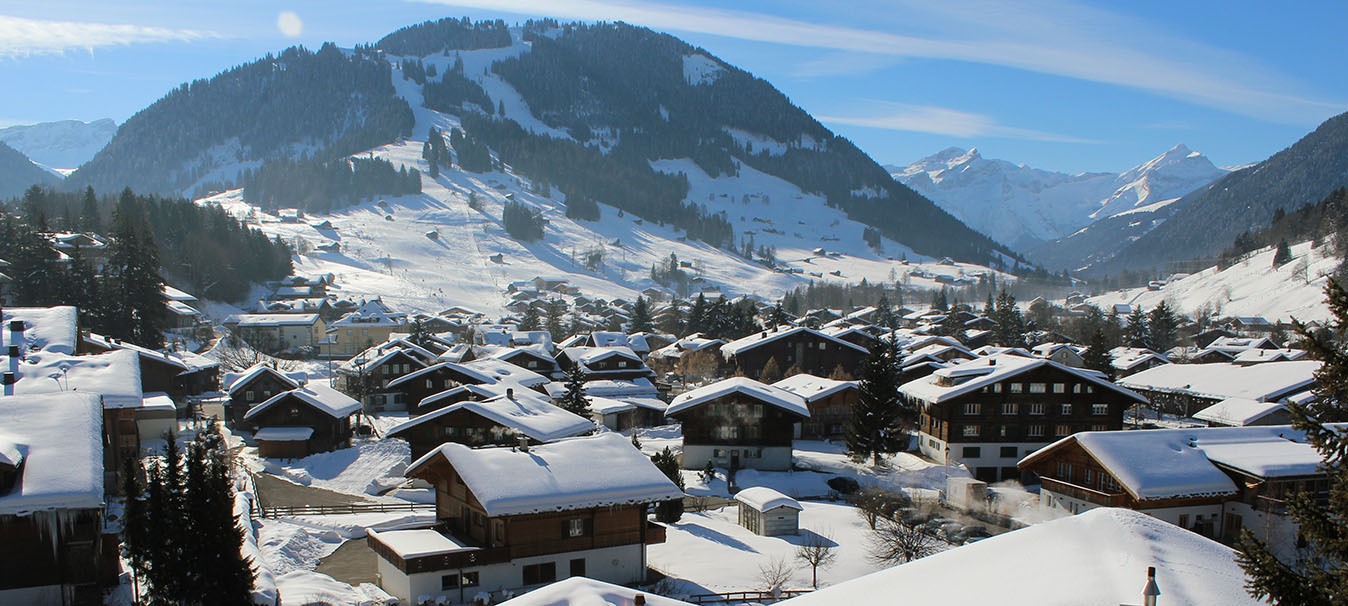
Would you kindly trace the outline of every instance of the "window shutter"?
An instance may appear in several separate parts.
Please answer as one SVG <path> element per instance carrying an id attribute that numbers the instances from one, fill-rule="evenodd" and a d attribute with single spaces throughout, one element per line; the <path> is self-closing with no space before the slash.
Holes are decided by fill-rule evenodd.
<path id="1" fill-rule="evenodd" d="M 569 519 L 563 519 L 560 523 L 560 535 L 561 539 L 565 540 L 570 538 L 569 533 Z"/>
<path id="2" fill-rule="evenodd" d="M 583 536 L 593 536 L 594 534 L 593 522 L 594 522 L 593 518 L 585 518 L 583 524 Z"/>

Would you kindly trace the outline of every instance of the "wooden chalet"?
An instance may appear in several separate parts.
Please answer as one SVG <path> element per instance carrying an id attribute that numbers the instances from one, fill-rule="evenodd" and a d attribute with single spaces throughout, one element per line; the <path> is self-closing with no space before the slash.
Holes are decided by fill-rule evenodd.
<path id="1" fill-rule="evenodd" d="M 1290 361 L 1268 362 L 1244 366 L 1232 363 L 1188 364 L 1170 364 L 1162 365 L 1119 379 L 1118 384 L 1145 396 L 1154 410 L 1187 417 L 1229 398 L 1237 398 L 1274 402 L 1314 388 L 1315 382 L 1314 374 L 1321 366 L 1321 362 L 1310 360 Z"/>
<path id="2" fill-rule="evenodd" d="M 102 353 L 119 350 L 134 351 L 140 358 L 140 376 L 142 391 L 166 393 L 177 402 L 184 402 L 189 398 L 216 391 L 220 388 L 219 363 L 191 352 L 173 352 L 153 350 L 115 339 L 91 333 L 82 335 L 78 353 Z"/>
<path id="3" fill-rule="evenodd" d="M 426 357 L 409 348 L 396 347 L 381 351 L 374 348 L 338 366 L 339 387 L 347 393 L 364 395 L 363 405 L 368 412 L 379 412 L 393 410 L 407 410 L 409 403 L 403 391 L 390 385 L 395 380 L 427 367 Z M 366 353 L 373 354 L 367 358 Z"/>
<path id="4" fill-rule="evenodd" d="M 411 448 L 411 458 L 416 459 L 447 442 L 464 444 L 468 446 L 503 445 L 516 444 L 520 435 L 537 444 L 589 433 L 595 430 L 595 422 L 555 406 L 547 396 L 525 389 L 506 388 L 506 394 L 479 400 L 468 398 L 416 416 L 394 427 L 387 432 L 387 437 L 407 440 Z"/>
<path id="5" fill-rule="evenodd" d="M 642 359 L 631 348 L 624 346 L 598 347 L 577 346 L 561 349 L 556 358 L 558 365 L 565 370 L 575 364 L 581 365 L 585 370 L 589 380 L 630 380 L 642 378 L 654 378 L 654 374 Z"/>
<path id="6" fill-rule="evenodd" d="M 297 458 L 346 447 L 352 435 L 351 416 L 360 411 L 360 403 L 324 384 L 311 384 L 279 394 L 266 401 L 251 408 L 244 416 L 244 422 L 253 429 L 260 456 L 267 458 Z"/>
<path id="7" fill-rule="evenodd" d="M 806 401 L 810 414 L 809 419 L 802 423 L 797 438 L 820 440 L 842 438 L 853 406 L 859 399 L 858 382 L 834 380 L 806 374 L 799 374 L 774 383 L 773 386 L 798 395 Z"/>
<path id="8" fill-rule="evenodd" d="M 461 386 L 506 384 L 510 387 L 519 386 L 539 392 L 550 381 L 547 377 L 504 361 L 491 359 L 481 359 L 463 363 L 441 362 L 388 381 L 387 390 L 398 392 L 411 409 L 426 412 L 422 404 L 430 397 Z M 505 392 L 499 391 L 495 395 Z"/>
<path id="9" fill-rule="evenodd" d="M 664 527 L 647 520 L 647 505 L 684 496 L 679 489 L 624 437 L 611 433 L 535 446 L 472 449 L 462 444 L 447 443 L 414 461 L 405 472 L 408 477 L 424 480 L 435 486 L 437 525 L 432 528 L 369 532 L 368 543 L 376 555 L 378 585 L 408 604 L 426 594 L 464 603 L 481 592 L 517 591 L 541 586 L 565 577 L 582 576 L 622 585 L 646 581 L 645 545 L 665 542 Z M 603 471 L 596 474 L 595 461 L 603 461 Z"/>
<path id="10" fill-rule="evenodd" d="M 820 376 L 829 376 L 839 367 L 854 377 L 869 354 L 863 347 L 806 327 L 780 327 L 773 330 L 766 330 L 722 345 L 720 352 L 728 362 L 732 362 L 739 372 L 751 378 L 760 377 L 763 369 L 769 360 L 775 360 L 780 371 L 784 372 L 794 367 L 804 373 Z"/>
<path id="11" fill-rule="evenodd" d="M 1023 456 L 1055 440 L 1080 431 L 1102 431 L 1122 429 L 1124 411 L 1132 405 L 1146 402 L 1142 396 L 1113 384 L 1097 372 L 1069 367 L 1047 359 L 1000 354 L 968 361 L 937 370 L 932 375 L 902 385 L 899 392 L 908 402 L 920 408 L 919 433 L 921 453 L 941 463 L 962 463 L 980 480 L 988 482 L 1022 478 L 1015 465 Z"/>
<path id="12" fill-rule="evenodd" d="M 734 377 L 677 396 L 666 411 L 666 416 L 681 422 L 684 443 L 681 466 L 686 469 L 701 469 L 710 461 L 713 465 L 730 469 L 749 468 L 774 471 L 790 470 L 795 424 L 807 421 L 810 415 L 805 399 L 786 390 L 743 377 Z"/>
<path id="13" fill-rule="evenodd" d="M 266 364 L 258 364 L 240 373 L 227 373 L 224 377 L 225 389 L 228 399 L 224 409 L 224 421 L 231 428 L 244 426 L 244 415 L 253 407 L 270 399 L 275 395 L 301 387 L 307 380 L 307 374 L 303 372 L 285 372 Z"/>

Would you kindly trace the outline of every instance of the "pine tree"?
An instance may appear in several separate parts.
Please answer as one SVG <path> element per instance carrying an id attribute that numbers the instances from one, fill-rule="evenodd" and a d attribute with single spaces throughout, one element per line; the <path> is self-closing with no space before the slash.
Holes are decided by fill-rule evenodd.
<path id="1" fill-rule="evenodd" d="M 899 381 L 899 351 L 893 339 L 879 339 L 870 348 L 869 355 L 861 371 L 858 402 L 852 406 L 845 430 L 845 435 L 848 451 L 852 457 L 862 461 L 869 456 L 875 465 L 880 465 L 882 453 L 891 452 L 904 436 L 904 432 L 916 424 L 916 416 L 913 409 L 902 402 L 898 393 Z"/>
<path id="2" fill-rule="evenodd" d="M 652 328 L 648 302 L 644 297 L 639 295 L 633 307 L 631 322 L 631 332 L 650 332 Z"/>
<path id="3" fill-rule="evenodd" d="M 136 578 L 135 584 L 138 588 L 143 585 L 148 576 L 150 556 L 149 547 L 150 522 L 147 516 L 147 505 L 140 476 L 144 471 L 136 457 L 125 457 L 124 462 L 122 490 L 125 500 L 122 522 L 122 551 Z"/>
<path id="4" fill-rule="evenodd" d="M 789 325 L 791 321 L 784 308 L 781 299 L 776 304 L 770 311 L 767 319 L 769 327 L 774 328 Z"/>
<path id="5" fill-rule="evenodd" d="M 83 194 L 79 227 L 82 231 L 99 233 L 103 231 L 102 220 L 98 208 L 96 195 L 92 186 L 88 186 Z"/>
<path id="6" fill-rule="evenodd" d="M 686 334 L 697 333 L 702 333 L 707 336 L 710 328 L 708 321 L 708 305 L 705 296 L 699 292 L 688 315 Z"/>
<path id="7" fill-rule="evenodd" d="M 652 463 L 674 483 L 682 491 L 686 488 L 682 475 L 678 456 L 667 446 L 661 451 L 651 457 Z M 658 503 L 656 507 L 656 518 L 659 522 L 668 524 L 677 522 L 682 516 L 684 509 L 682 497 Z"/>
<path id="8" fill-rule="evenodd" d="M 876 325 L 886 328 L 893 329 L 898 327 L 898 323 L 893 309 L 886 295 L 882 293 L 876 305 L 875 320 Z"/>
<path id="9" fill-rule="evenodd" d="M 585 384 L 588 378 L 588 374 L 580 363 L 573 363 L 565 372 L 565 392 L 558 405 L 565 410 L 586 418 L 590 418 L 589 400 L 585 392 Z"/>
<path id="10" fill-rule="evenodd" d="M 1123 332 L 1123 340 L 1127 347 L 1144 348 L 1153 348 L 1150 329 L 1146 313 L 1138 306 L 1128 317 Z"/>
<path id="11" fill-rule="evenodd" d="M 546 305 L 546 322 L 545 329 L 549 332 L 554 343 L 562 341 L 566 336 L 562 320 L 566 312 L 566 303 L 559 299 L 554 298 L 549 300 Z"/>
<path id="12" fill-rule="evenodd" d="M 1153 349 L 1163 352 L 1174 346 L 1179 322 L 1178 318 L 1165 301 L 1161 301 L 1148 315 L 1148 327 Z"/>
<path id="13" fill-rule="evenodd" d="M 1289 244 L 1286 239 L 1281 239 L 1277 245 L 1273 262 L 1273 267 L 1276 268 L 1291 261 L 1292 257 Z"/>
<path id="14" fill-rule="evenodd" d="M 540 329 L 541 319 L 537 308 L 531 304 L 528 304 L 525 309 L 518 325 L 520 331 L 535 331 Z"/>
<path id="15" fill-rule="evenodd" d="M 1015 297 L 1003 289 L 997 297 L 994 311 L 991 318 L 996 324 L 993 334 L 995 344 L 1006 347 L 1020 347 L 1025 345 L 1024 339 L 1025 327 L 1023 316 L 1017 306 Z"/>
<path id="16" fill-rule="evenodd" d="M 145 347 L 157 349 L 163 346 L 162 330 L 165 326 L 167 314 L 167 300 L 163 292 L 164 281 L 161 275 L 157 248 L 139 202 L 130 189 L 125 189 L 121 196 L 116 209 L 108 262 L 104 265 L 104 283 L 101 290 L 107 298 L 105 330 L 112 336 L 124 339 Z"/>
<path id="17" fill-rule="evenodd" d="M 1091 335 L 1086 349 L 1082 355 L 1085 368 L 1105 373 L 1112 381 L 1115 373 L 1109 351 L 1110 349 L 1104 331 L 1098 327 Z"/>
<path id="18" fill-rule="evenodd" d="M 1348 419 L 1348 350 L 1342 339 L 1348 330 L 1348 295 L 1336 279 L 1330 278 L 1325 290 L 1333 317 L 1328 335 L 1318 335 L 1304 324 L 1294 321 L 1294 328 L 1303 345 L 1323 365 L 1315 374 L 1318 383 L 1311 403 L 1287 403 L 1294 428 L 1305 433 L 1307 442 L 1324 458 L 1319 468 L 1329 479 L 1328 495 L 1321 504 L 1310 492 L 1294 491 L 1288 500 L 1288 515 L 1299 528 L 1299 535 L 1305 538 L 1310 554 L 1294 563 L 1282 562 L 1245 527 L 1236 543 L 1238 561 L 1247 574 L 1246 590 L 1257 599 L 1284 605 L 1348 605 L 1348 524 L 1348 435 L 1324 424 Z"/>

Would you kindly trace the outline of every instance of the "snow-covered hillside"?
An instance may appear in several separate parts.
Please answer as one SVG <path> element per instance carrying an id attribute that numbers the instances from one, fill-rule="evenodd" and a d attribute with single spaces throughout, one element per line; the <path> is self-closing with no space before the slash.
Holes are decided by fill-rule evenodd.
<path id="1" fill-rule="evenodd" d="M 1065 237 L 1095 221 L 1142 208 L 1157 209 L 1226 173 L 1201 154 L 1180 144 L 1149 161 L 1122 173 L 1088 173 L 1070 174 L 1041 170 L 997 159 L 984 159 L 975 148 L 967 151 L 953 147 L 903 167 L 887 166 L 892 175 L 974 228 L 1020 251 L 1043 242 Z"/>
<path id="2" fill-rule="evenodd" d="M 9 127 L 0 130 L 0 140 L 26 155 L 35 163 L 63 175 L 68 173 L 90 159 L 108 143 L 116 132 L 118 126 L 112 119 L 101 119 L 88 123 L 76 120 L 67 120 Z"/>
<path id="3" fill-rule="evenodd" d="M 755 294 L 771 300 L 810 280 L 860 281 L 907 281 L 913 288 L 940 288 L 938 279 L 972 277 L 991 271 L 981 266 L 927 259 L 898 243 L 885 239 L 879 253 L 861 240 L 864 226 L 790 183 L 741 164 L 738 176 L 712 178 L 687 159 L 665 159 L 651 164 L 659 171 L 686 174 L 691 186 L 688 200 L 725 214 L 740 239 L 752 237 L 754 247 L 775 247 L 776 269 L 691 239 L 671 226 L 648 223 L 601 203 L 601 219 L 591 222 L 566 218 L 563 196 L 554 190 L 550 196 L 535 193 L 531 182 L 510 170 L 474 174 L 451 168 L 432 179 L 420 152 L 430 127 L 445 131 L 459 125 L 458 117 L 423 108 L 421 87 L 403 78 L 397 68 L 400 57 L 390 57 L 396 91 L 412 106 L 416 121 L 412 138 L 369 151 L 395 164 L 422 170 L 423 193 L 414 196 L 388 197 L 296 223 L 285 223 L 246 203 L 237 189 L 199 200 L 222 205 L 241 218 L 250 216 L 263 232 L 302 244 L 295 271 L 301 274 L 335 273 L 343 297 L 383 296 L 389 303 L 432 312 L 457 304 L 493 315 L 503 314 L 508 284 L 538 276 L 568 280 L 589 296 L 629 297 L 654 284 L 649 268 L 675 254 L 690 273 L 705 279 L 695 289 L 719 289 L 728 295 Z M 526 51 L 529 47 L 515 31 L 515 45 L 505 48 L 457 52 L 422 59 L 442 72 L 462 58 L 465 70 L 512 119 L 535 132 L 566 137 L 535 118 L 516 90 L 487 68 L 491 63 Z M 523 244 L 506 235 L 501 216 L 508 198 L 535 208 L 547 219 L 544 240 Z M 603 262 L 588 270 L 582 260 L 597 250 Z M 339 252 L 317 250 L 336 242 Z M 332 229 L 313 226 L 328 220 Z"/>
<path id="4" fill-rule="evenodd" d="M 1323 295 L 1327 275 L 1333 275 L 1341 260 L 1332 254 L 1329 245 L 1313 247 L 1311 242 L 1291 245 L 1292 261 L 1275 268 L 1271 265 L 1276 251 L 1271 247 L 1252 252 L 1242 261 L 1224 270 L 1212 267 L 1197 273 L 1169 281 L 1159 290 L 1137 288 L 1111 292 L 1091 298 L 1087 301 L 1104 309 L 1117 303 L 1128 303 L 1150 309 L 1163 300 L 1183 313 L 1192 317 L 1205 313 L 1221 316 L 1262 316 L 1273 322 L 1295 319 L 1303 321 L 1325 321 L 1331 316 Z"/>

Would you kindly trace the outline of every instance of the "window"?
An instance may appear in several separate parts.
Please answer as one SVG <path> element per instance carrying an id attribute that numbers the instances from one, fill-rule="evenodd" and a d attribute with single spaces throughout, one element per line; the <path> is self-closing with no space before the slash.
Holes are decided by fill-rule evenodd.
<path id="1" fill-rule="evenodd" d="M 1017 447 L 1011 446 L 1000 447 L 1000 456 L 1003 458 L 1017 458 Z"/>
<path id="2" fill-rule="evenodd" d="M 964 415 L 978 416 L 981 412 L 981 408 L 980 404 L 976 403 L 966 403 L 964 409 Z"/>
<path id="3" fill-rule="evenodd" d="M 1081 393 L 1082 389 L 1082 385 L 1078 383 L 1074 384 L 1073 385 L 1073 393 Z"/>
<path id="4" fill-rule="evenodd" d="M 567 520 L 567 537 L 579 537 L 584 535 L 584 519 L 580 518 Z"/>
<path id="5" fill-rule="evenodd" d="M 1092 415 L 1107 415 L 1109 412 L 1109 408 L 1108 404 L 1092 404 Z"/>
<path id="6" fill-rule="evenodd" d="M 962 450 L 962 457 L 968 459 L 981 457 L 981 449 L 978 447 L 964 447 Z"/>
<path id="7" fill-rule="evenodd" d="M 1042 437 L 1044 434 L 1044 426 L 1037 424 L 1028 425 L 1027 434 L 1030 437 Z"/>
<path id="8" fill-rule="evenodd" d="M 434 388 L 432 379 L 427 379 L 426 382 L 426 388 L 428 389 L 432 389 Z"/>
<path id="9" fill-rule="evenodd" d="M 628 362 L 624 360 L 621 360 L 617 362 L 618 369 L 619 368 L 627 368 L 628 364 Z"/>
<path id="10" fill-rule="evenodd" d="M 1039 394 L 1046 393 L 1046 387 L 1047 387 L 1045 383 L 1029 383 L 1029 392 Z"/>
<path id="11" fill-rule="evenodd" d="M 755 440 L 761 438 L 761 428 L 756 425 L 752 425 L 746 428 L 746 435 L 747 439 Z"/>
<path id="12" fill-rule="evenodd" d="M 1108 426 L 1104 424 L 1091 424 L 1091 431 L 1108 431 Z"/>
<path id="13" fill-rule="evenodd" d="M 1030 403 L 1029 414 L 1032 415 L 1037 415 L 1041 416 L 1045 414 L 1044 409 L 1045 407 L 1043 403 Z"/>
<path id="14" fill-rule="evenodd" d="M 993 392 L 996 393 L 1001 393 L 1002 391 L 1002 385 L 1001 383 L 997 383 L 993 385 Z"/>
<path id="15" fill-rule="evenodd" d="M 827 349 L 827 343 L 823 342 L 822 342 L 820 343 L 819 344 L 819 349 L 822 351 Z"/>
<path id="16" fill-rule="evenodd" d="M 1120 492 L 1121 488 L 1111 475 L 1100 473 L 1101 478 L 1102 490 L 1113 493 L 1116 492 Z"/>
<path id="17" fill-rule="evenodd" d="M 584 558 L 570 559 L 570 576 L 585 576 L 586 572 L 586 561 Z"/>
<path id="18" fill-rule="evenodd" d="M 531 369 L 539 367 L 538 366 L 538 361 L 534 360 L 528 360 L 527 363 L 527 367 Z"/>
<path id="19" fill-rule="evenodd" d="M 1009 392 L 1015 394 L 1022 393 L 1023 384 L 1019 383 L 1009 383 Z"/>
<path id="20" fill-rule="evenodd" d="M 962 435 L 965 437 L 978 437 L 980 434 L 980 426 L 974 425 L 965 425 L 962 429 Z"/>
<path id="21" fill-rule="evenodd" d="M 254 391 L 250 390 L 246 390 L 248 391 L 245 391 L 245 399 L 249 401 L 253 401 L 255 395 Z"/>
<path id="22" fill-rule="evenodd" d="M 527 586 L 532 585 L 536 585 L 554 582 L 556 579 L 556 562 L 546 562 L 537 564 L 527 565 L 523 567 L 523 585 Z"/>
<path id="23" fill-rule="evenodd" d="M 1061 394 L 1065 393 L 1065 383 L 1053 383 L 1053 393 L 1057 394 Z"/>
<path id="24" fill-rule="evenodd" d="M 1065 424 L 1058 424 L 1055 429 L 1055 435 L 1060 436 L 1065 436 L 1070 434 L 1071 432 L 1069 425 Z"/>
<path id="25" fill-rule="evenodd" d="M 1018 414 L 1018 404 L 1013 402 L 1007 402 L 1002 404 L 1001 409 L 1001 413 L 1004 415 L 1014 415 Z"/>
<path id="26" fill-rule="evenodd" d="M 466 572 L 461 575 L 457 574 L 442 575 L 441 580 L 441 590 L 447 590 L 456 589 L 460 587 L 476 587 L 479 583 L 479 572 Z"/>
<path id="27" fill-rule="evenodd" d="M 1189 529 L 1189 514 L 1181 514 L 1178 518 L 1178 525 L 1182 528 Z"/>
<path id="28" fill-rule="evenodd" d="M 1055 476 L 1059 479 L 1064 480 L 1071 480 L 1071 464 L 1064 462 L 1058 462 Z"/>
<path id="29" fill-rule="evenodd" d="M 1095 478 L 1094 474 L 1092 470 L 1088 468 L 1083 470 L 1084 485 L 1089 488 L 1093 486 Z"/>
<path id="30" fill-rule="evenodd" d="M 1061 405 L 1061 414 L 1064 416 L 1070 416 L 1072 413 L 1072 403 L 1065 403 Z"/>

